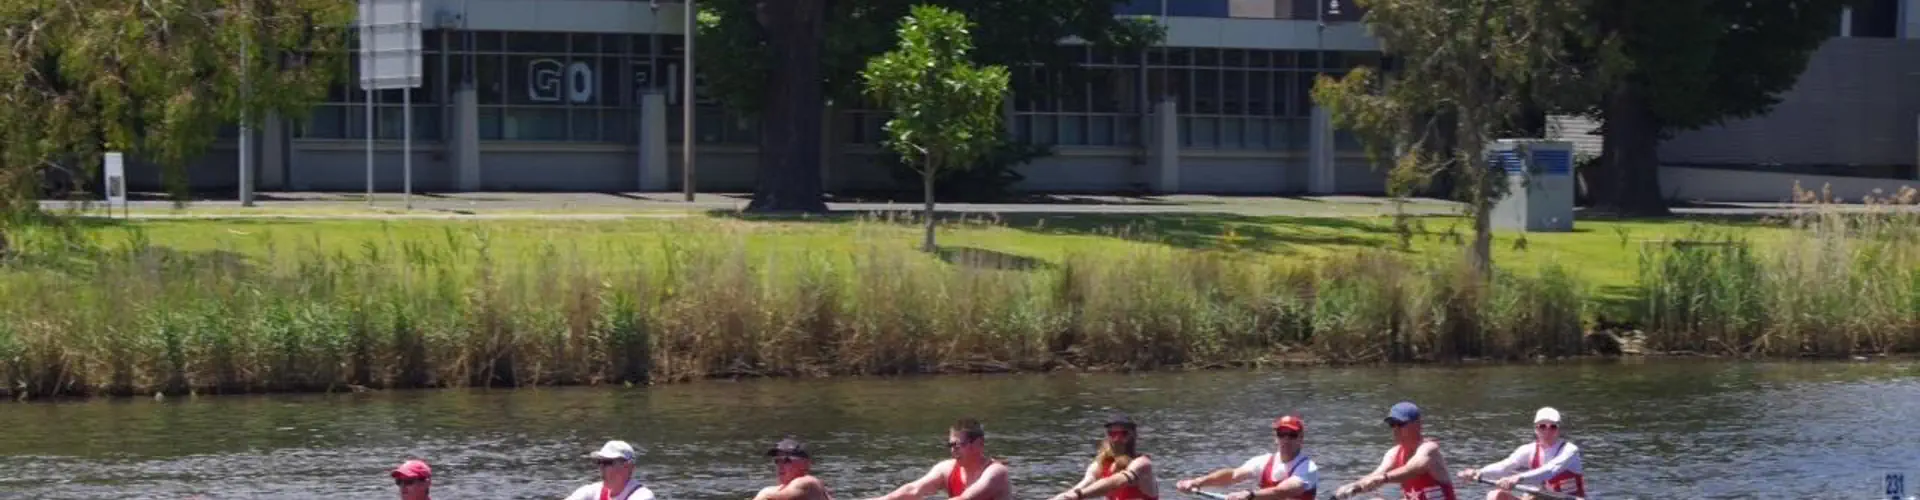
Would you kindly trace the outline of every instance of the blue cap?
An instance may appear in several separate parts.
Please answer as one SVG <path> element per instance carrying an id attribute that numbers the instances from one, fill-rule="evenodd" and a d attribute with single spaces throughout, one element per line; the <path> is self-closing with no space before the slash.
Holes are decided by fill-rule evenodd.
<path id="1" fill-rule="evenodd" d="M 1385 420 L 1389 423 L 1404 423 L 1418 421 L 1421 415 L 1418 407 L 1411 402 L 1404 401 L 1394 405 Z"/>

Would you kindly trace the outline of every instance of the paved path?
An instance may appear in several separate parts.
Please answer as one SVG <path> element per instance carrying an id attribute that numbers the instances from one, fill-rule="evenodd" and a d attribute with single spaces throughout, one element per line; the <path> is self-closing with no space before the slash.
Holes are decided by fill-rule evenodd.
<path id="1" fill-rule="evenodd" d="M 231 199 L 190 200 L 186 211 L 174 210 L 172 202 L 152 199 L 130 202 L 130 218 L 249 218 L 260 217 L 310 219 L 536 219 L 605 220 L 684 217 L 697 212 L 744 209 L 751 198 L 745 194 L 700 194 L 690 204 L 678 193 L 471 193 L 414 195 L 412 210 L 405 210 L 400 194 L 378 194 L 371 209 L 359 193 L 260 193 L 254 207 L 243 207 Z M 1149 196 L 1076 195 L 1047 195 L 1017 203 L 941 203 L 936 210 L 948 214 L 1158 214 L 1205 213 L 1256 216 L 1359 217 L 1393 214 L 1391 200 L 1378 197 L 1348 196 L 1302 197 L 1258 197 L 1187 195 Z M 1682 215 L 1773 215 L 1805 210 L 1808 206 L 1779 203 L 1732 203 L 1706 207 L 1675 208 Z M 829 209 L 838 212 L 919 211 L 918 202 L 829 202 Z M 1405 210 L 1418 215 L 1461 214 L 1458 204 L 1430 199 L 1409 200 Z M 82 204 L 62 201 L 42 202 L 47 210 L 78 209 Z M 88 215 L 104 215 L 103 204 L 95 202 L 84 210 Z M 1870 209 L 1859 205 L 1841 205 L 1838 209 L 1853 211 Z M 1920 206 L 1906 206 L 1906 210 L 1920 212 Z"/>

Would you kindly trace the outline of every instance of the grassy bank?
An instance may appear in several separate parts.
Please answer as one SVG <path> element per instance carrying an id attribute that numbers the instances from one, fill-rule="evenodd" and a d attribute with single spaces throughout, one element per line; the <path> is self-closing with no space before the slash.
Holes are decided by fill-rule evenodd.
<path id="1" fill-rule="evenodd" d="M 1387 220 L 1220 216 L 1034 216 L 948 224 L 939 256 L 915 251 L 911 221 L 867 218 L 752 222 L 726 217 L 604 222 L 526 221 L 185 221 L 40 223 L 12 228 L 16 248 L 0 273 L 0 370 L 9 397 L 73 394 L 343 390 L 355 387 L 497 386 L 667 381 L 729 375 L 812 375 L 1056 369 L 1197 367 L 1292 361 L 1327 362 L 1576 355 L 1588 352 L 1584 331 L 1605 310 L 1648 328 L 1654 348 L 1779 355 L 1920 349 L 1920 259 L 1912 215 L 1828 213 L 1779 228 L 1752 223 L 1584 222 L 1582 233 L 1501 237 L 1499 273 L 1487 284 L 1470 278 L 1454 251 L 1465 227 L 1455 218 L 1422 219 L 1404 250 Z M 1686 237 L 1699 231 L 1750 242 L 1744 253 L 1645 242 Z"/>

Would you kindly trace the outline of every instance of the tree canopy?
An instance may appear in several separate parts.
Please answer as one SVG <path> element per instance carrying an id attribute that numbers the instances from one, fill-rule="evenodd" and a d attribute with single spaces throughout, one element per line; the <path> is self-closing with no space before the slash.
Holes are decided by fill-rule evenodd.
<path id="1" fill-rule="evenodd" d="M 799 0 L 780 2 L 757 0 L 702 0 L 696 53 L 710 93 L 732 109 L 760 119 L 760 166 L 753 208 L 773 210 L 824 210 L 821 197 L 819 135 L 826 98 L 844 105 L 860 102 L 861 71 L 869 59 L 893 47 L 898 36 L 892 28 L 916 3 L 940 6 L 977 21 L 971 36 L 977 49 L 970 54 L 975 63 L 1013 67 L 1036 62 L 1061 67 L 1069 63 L 1057 46 L 1070 36 L 1104 47 L 1142 47 L 1157 41 L 1158 32 L 1146 23 L 1115 17 L 1116 7 L 1126 0 Z"/>
<path id="2" fill-rule="evenodd" d="M 1665 0 L 1658 2 L 1627 0 L 1596 0 L 1588 4 L 1588 16 L 1599 30 L 1582 55 L 1587 66 L 1608 69 L 1611 91 L 1578 107 L 1575 111 L 1601 117 L 1605 124 L 1603 161 L 1587 178 L 1597 205 L 1624 214 L 1655 215 L 1667 212 L 1658 181 L 1658 143 L 1672 134 L 1765 114 L 1780 101 L 1780 94 L 1794 87 L 1813 52 L 1834 34 L 1842 9 L 1853 0 Z"/>
<path id="3" fill-rule="evenodd" d="M 293 117 L 305 116 L 337 76 L 347 31 L 356 14 L 353 3 L 324 0 L 8 0 L 0 8 L 0 122 L 0 210 L 34 209 L 43 170 L 62 167 L 86 177 L 104 151 L 116 151 L 167 168 L 167 177 L 177 189 L 184 185 L 183 164 L 203 154 L 224 126 L 244 119 L 257 123 L 270 111 Z M 252 91 L 243 91 L 242 80 L 250 82 Z"/>

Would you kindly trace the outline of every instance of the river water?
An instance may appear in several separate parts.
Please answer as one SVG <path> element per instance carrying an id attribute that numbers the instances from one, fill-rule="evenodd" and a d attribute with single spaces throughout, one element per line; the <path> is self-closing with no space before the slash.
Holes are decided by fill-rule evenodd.
<path id="1" fill-rule="evenodd" d="M 1565 414 L 1565 436 L 1584 447 L 1589 487 L 1597 498 L 1883 498 L 1886 473 L 1901 473 L 1920 483 L 1920 362 L 1802 363 L 1651 361 L 1510 366 L 1326 368 L 1178 373 L 961 376 L 881 379 L 719 381 L 638 389 L 602 388 L 406 391 L 358 394 L 206 397 L 0 404 L 0 498 L 394 498 L 386 471 L 407 456 L 427 457 L 436 471 L 435 499 L 557 498 L 597 477 L 582 455 L 609 439 L 628 439 L 640 450 L 641 475 L 662 499 L 746 499 L 772 480 L 773 468 L 760 454 L 783 433 L 795 433 L 815 448 L 816 470 L 843 500 L 881 494 L 944 457 L 945 428 L 959 416 L 975 416 L 987 424 L 989 453 L 1011 460 L 1019 498 L 1044 499 L 1078 479 L 1102 434 L 1097 422 L 1111 410 L 1125 410 L 1141 425 L 1143 451 L 1154 455 L 1166 499 L 1180 498 L 1171 481 L 1241 462 L 1272 447 L 1268 423 L 1282 411 L 1298 411 L 1307 421 L 1307 447 L 1322 467 L 1323 495 L 1371 470 L 1391 441 L 1380 420 L 1393 402 L 1410 397 L 1426 412 L 1428 433 L 1443 443 L 1453 469 L 1492 462 L 1532 437 L 1529 420 L 1537 406 L 1554 405 Z M 1462 498 L 1480 498 L 1485 487 L 1462 484 Z"/>

